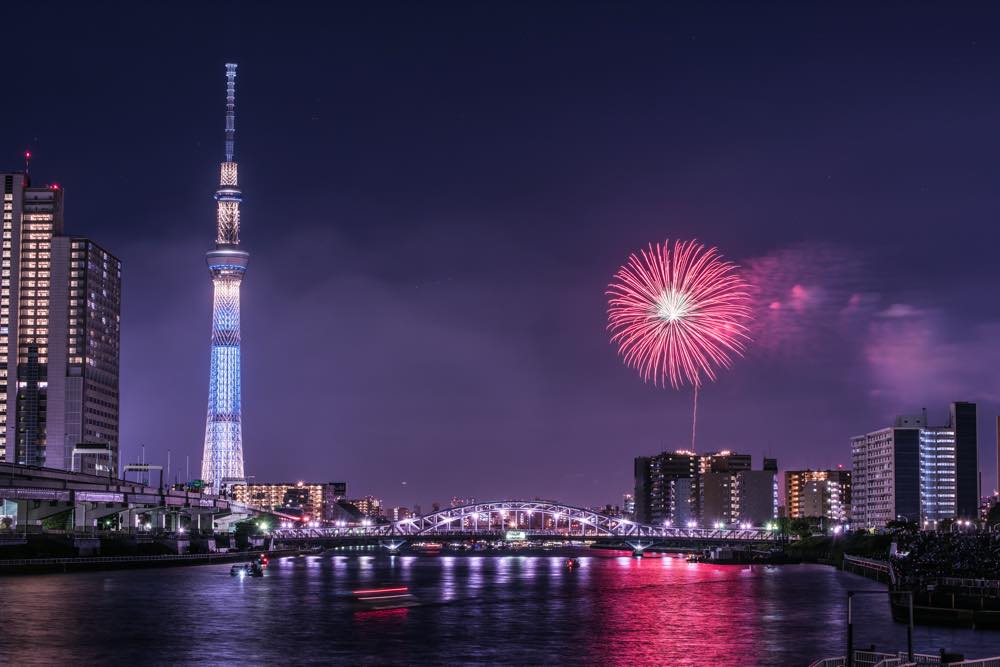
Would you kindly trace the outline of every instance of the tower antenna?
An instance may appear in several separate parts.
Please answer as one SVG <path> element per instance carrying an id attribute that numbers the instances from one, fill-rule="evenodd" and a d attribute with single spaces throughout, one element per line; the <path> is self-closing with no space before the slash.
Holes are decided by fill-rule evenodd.
<path id="1" fill-rule="evenodd" d="M 233 162 L 234 152 L 235 122 L 235 81 L 237 64 L 233 63 L 228 63 L 225 65 L 227 82 L 226 87 L 226 115 L 225 138 L 225 148 L 226 162 Z"/>

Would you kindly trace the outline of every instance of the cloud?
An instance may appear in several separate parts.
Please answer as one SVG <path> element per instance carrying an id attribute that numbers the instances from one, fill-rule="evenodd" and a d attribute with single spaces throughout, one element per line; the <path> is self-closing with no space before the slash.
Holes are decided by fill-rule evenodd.
<path id="1" fill-rule="evenodd" d="M 754 341 L 752 349 L 767 356 L 798 359 L 811 353 L 818 341 L 840 336 L 845 326 L 844 316 L 853 314 L 867 308 L 867 299 L 856 289 L 863 285 L 862 263 L 854 253 L 843 247 L 819 243 L 804 243 L 780 249 L 746 262 L 745 274 L 752 287 L 756 317 L 751 329 Z"/>
<path id="2" fill-rule="evenodd" d="M 949 314 L 939 311 L 921 309 L 908 304 L 897 303 L 880 312 L 870 323 L 864 350 L 871 375 L 871 393 L 904 409 L 959 400 L 985 400 L 994 402 L 1000 399 L 1000 387 L 995 371 L 1000 364 L 1000 351 L 995 342 L 1000 334 L 1000 322 L 988 322 L 968 327 L 955 326 Z"/>

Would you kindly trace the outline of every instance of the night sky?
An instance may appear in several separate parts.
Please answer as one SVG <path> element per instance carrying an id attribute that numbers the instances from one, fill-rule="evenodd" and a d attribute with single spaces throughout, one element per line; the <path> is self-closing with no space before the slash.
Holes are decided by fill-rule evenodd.
<path id="1" fill-rule="evenodd" d="M 121 428 L 125 457 L 164 461 L 170 448 L 175 472 L 200 471 L 207 393 L 212 286 L 203 257 L 214 241 L 214 192 L 223 155 L 224 62 L 238 61 L 236 153 L 244 195 L 241 241 L 252 257 L 243 288 L 244 445 L 247 471 L 259 480 L 347 480 L 351 496 L 372 492 L 393 504 L 540 496 L 579 504 L 618 503 L 632 485 L 632 457 L 689 444 L 691 391 L 653 388 L 620 362 L 605 333 L 605 286 L 629 254 L 651 241 L 697 237 L 741 264 L 757 287 L 757 318 L 749 354 L 700 394 L 698 450 L 729 449 L 778 457 L 780 469 L 850 465 L 849 438 L 926 406 L 933 422 L 944 423 L 950 400 L 978 401 L 984 492 L 994 489 L 994 417 L 1000 410 L 1000 264 L 1000 10 L 970 4 L 867 3 L 717 4 L 688 10 L 640 3 L 358 3 L 334 8 L 292 3 L 158 3 L 147 6 L 22 3 L 4 7 L 0 166 L 15 170 L 30 147 L 34 181 L 59 183 L 66 191 L 67 231 L 96 239 L 124 261 Z"/>

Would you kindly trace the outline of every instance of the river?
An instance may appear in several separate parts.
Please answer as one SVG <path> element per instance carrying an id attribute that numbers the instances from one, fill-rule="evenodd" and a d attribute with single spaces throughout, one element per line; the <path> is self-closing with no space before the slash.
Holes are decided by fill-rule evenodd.
<path id="1" fill-rule="evenodd" d="M 614 555 L 582 557 L 577 569 L 568 569 L 563 558 L 544 556 L 338 556 L 286 558 L 272 561 L 263 578 L 232 578 L 224 565 L 0 578 L 0 663 L 20 666 L 64 664 L 421 665 L 429 664 L 584 665 L 806 665 L 814 658 L 844 653 L 846 590 L 880 588 L 880 584 L 818 564 L 772 567 L 692 564 L 675 557 L 637 559 Z M 887 602 L 879 596 L 864 596 L 856 602 L 856 642 L 885 649 L 905 648 L 905 627 L 891 621 Z M 1000 655 L 1000 632 L 916 627 L 916 650 L 936 653 L 941 646 L 970 656 Z M 392 611 L 358 611 L 349 591 L 388 585 L 409 587 L 424 606 Z"/>

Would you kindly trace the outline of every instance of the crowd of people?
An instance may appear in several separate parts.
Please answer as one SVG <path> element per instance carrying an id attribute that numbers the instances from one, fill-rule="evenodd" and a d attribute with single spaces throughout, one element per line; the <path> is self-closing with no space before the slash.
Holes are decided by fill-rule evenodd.
<path id="1" fill-rule="evenodd" d="M 891 560 L 897 574 L 907 578 L 919 578 L 951 577 L 996 580 L 1000 579 L 1000 533 L 942 533 L 900 532 L 896 539 L 898 554 Z"/>

